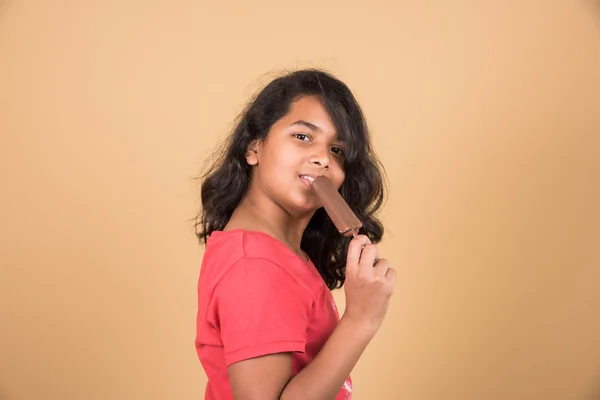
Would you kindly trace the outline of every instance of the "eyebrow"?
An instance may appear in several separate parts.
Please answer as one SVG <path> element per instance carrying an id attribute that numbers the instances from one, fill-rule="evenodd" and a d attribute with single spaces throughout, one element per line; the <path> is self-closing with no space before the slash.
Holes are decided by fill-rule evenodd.
<path id="1" fill-rule="evenodd" d="M 298 120 L 290 125 L 290 126 L 299 125 L 307 127 L 312 130 L 321 132 L 323 130 L 319 127 L 310 122 L 303 120 Z"/>

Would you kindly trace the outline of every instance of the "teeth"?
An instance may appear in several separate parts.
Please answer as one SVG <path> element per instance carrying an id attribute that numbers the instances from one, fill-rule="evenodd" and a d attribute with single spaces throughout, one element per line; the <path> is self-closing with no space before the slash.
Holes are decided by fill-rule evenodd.
<path id="1" fill-rule="evenodd" d="M 314 180 L 315 179 L 309 176 L 301 176 L 301 178 L 303 178 L 307 180 L 312 183 Z"/>

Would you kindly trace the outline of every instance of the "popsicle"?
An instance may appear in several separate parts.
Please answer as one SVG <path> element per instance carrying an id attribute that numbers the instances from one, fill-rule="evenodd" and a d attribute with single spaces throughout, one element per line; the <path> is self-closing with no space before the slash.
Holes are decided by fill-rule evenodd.
<path id="1" fill-rule="evenodd" d="M 312 187 L 315 193 L 320 200 L 330 218 L 341 234 L 345 236 L 356 236 L 362 224 L 327 177 L 318 175 L 312 183 Z"/>

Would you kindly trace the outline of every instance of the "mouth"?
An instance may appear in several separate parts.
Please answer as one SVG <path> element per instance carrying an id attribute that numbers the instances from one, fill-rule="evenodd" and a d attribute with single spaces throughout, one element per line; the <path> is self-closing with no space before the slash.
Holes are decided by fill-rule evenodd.
<path id="1" fill-rule="evenodd" d="M 310 187 L 314 181 L 315 178 L 311 176 L 307 175 L 300 175 L 300 179 L 308 186 Z"/>

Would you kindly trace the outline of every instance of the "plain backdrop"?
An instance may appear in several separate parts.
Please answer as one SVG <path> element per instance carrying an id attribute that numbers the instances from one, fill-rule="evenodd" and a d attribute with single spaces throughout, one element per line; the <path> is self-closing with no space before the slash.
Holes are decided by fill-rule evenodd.
<path id="1" fill-rule="evenodd" d="M 193 235 L 191 220 L 200 206 L 197 174 L 214 147 L 229 131 L 249 96 L 283 70 L 318 66 L 335 74 L 351 87 L 367 114 L 376 150 L 387 170 L 390 195 L 381 215 L 387 229 L 380 249 L 399 272 L 399 280 L 386 321 L 353 372 L 356 400 L 599 400 L 600 396 L 600 5 L 592 1 L 415 1 L 213 1 L 155 0 L 55 1 L 0 0 L 0 400 L 114 400 L 202 399 L 206 380 L 194 348 L 197 279 L 203 250 Z M 344 290 L 334 292 L 342 311 Z"/>

